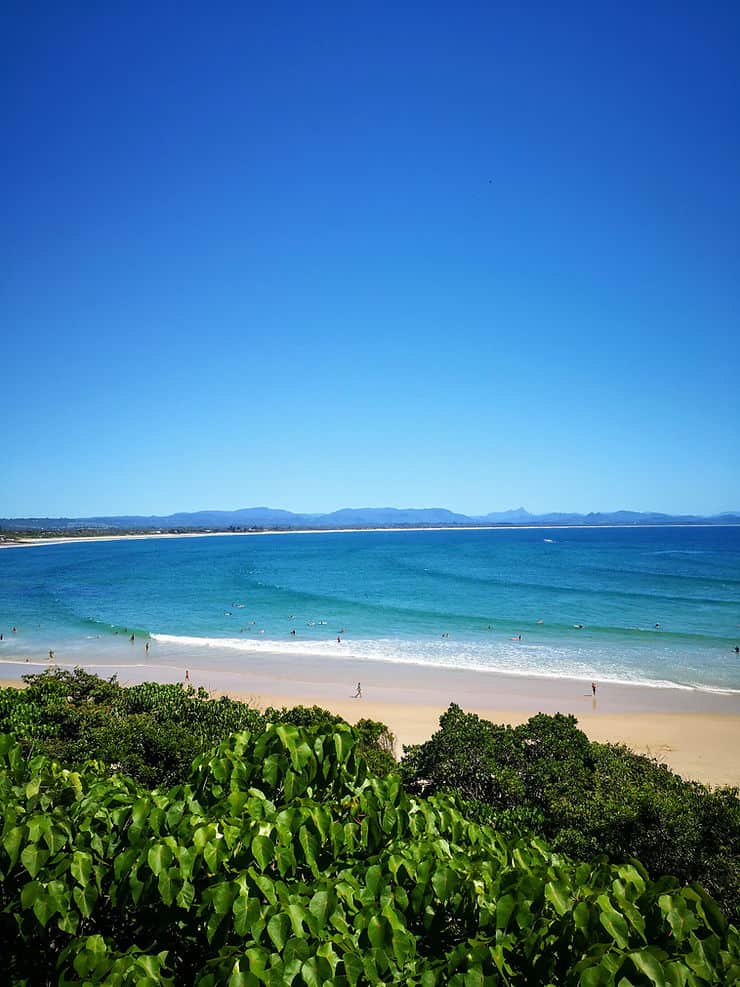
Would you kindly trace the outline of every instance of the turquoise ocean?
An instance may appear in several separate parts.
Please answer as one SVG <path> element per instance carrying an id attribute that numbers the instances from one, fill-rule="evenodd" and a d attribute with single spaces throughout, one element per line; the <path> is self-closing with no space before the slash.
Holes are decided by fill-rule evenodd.
<path id="1" fill-rule="evenodd" d="M 740 642 L 740 527 L 704 527 L 503 529 L 339 532 L 82 542 L 0 550 L 0 675 L 11 676 L 25 658 L 41 662 L 50 648 L 67 663 L 156 666 L 158 646 L 198 654 L 224 668 L 245 669 L 257 656 L 281 653 L 296 661 L 353 659 L 582 679 L 740 693 L 740 658 L 733 650 Z"/>

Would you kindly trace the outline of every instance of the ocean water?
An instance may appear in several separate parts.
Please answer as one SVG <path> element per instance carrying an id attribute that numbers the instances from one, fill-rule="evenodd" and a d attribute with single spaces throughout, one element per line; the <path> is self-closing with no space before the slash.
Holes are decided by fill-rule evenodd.
<path id="1" fill-rule="evenodd" d="M 51 647 L 68 662 L 156 666 L 159 647 L 171 654 L 179 648 L 235 669 L 244 668 L 258 655 L 280 652 L 296 660 L 354 658 L 437 666 L 740 693 L 740 657 L 733 652 L 740 639 L 740 527 L 661 527 L 347 532 L 75 543 L 0 550 L 0 676 L 26 657 L 43 661 Z"/>

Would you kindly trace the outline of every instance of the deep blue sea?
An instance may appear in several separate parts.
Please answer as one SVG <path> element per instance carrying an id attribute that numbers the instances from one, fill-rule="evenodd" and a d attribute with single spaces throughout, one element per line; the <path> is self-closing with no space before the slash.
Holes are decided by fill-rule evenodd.
<path id="1" fill-rule="evenodd" d="M 506 672 L 740 692 L 740 658 L 733 650 L 740 642 L 740 527 L 661 527 L 348 532 L 113 541 L 14 548 L 0 551 L 0 662 L 43 658 L 49 649 L 89 661 L 92 655 L 119 656 L 134 632 L 137 652 L 148 639 L 152 649 L 146 660 L 156 664 L 156 642 L 209 649 L 239 667 L 257 652 L 283 652 L 301 658 L 325 655 Z"/>

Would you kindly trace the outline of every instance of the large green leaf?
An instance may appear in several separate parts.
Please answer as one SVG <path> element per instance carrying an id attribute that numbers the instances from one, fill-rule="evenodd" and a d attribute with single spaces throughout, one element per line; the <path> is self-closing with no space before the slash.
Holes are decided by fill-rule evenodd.
<path id="1" fill-rule="evenodd" d="M 261 871 L 265 870 L 273 858 L 275 850 L 275 846 L 269 837 L 262 835 L 256 835 L 253 839 L 251 845 L 252 854 Z"/>

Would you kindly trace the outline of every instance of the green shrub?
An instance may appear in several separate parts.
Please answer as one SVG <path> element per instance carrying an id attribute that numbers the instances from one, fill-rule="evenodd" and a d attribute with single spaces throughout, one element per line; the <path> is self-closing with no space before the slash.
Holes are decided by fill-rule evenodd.
<path id="1" fill-rule="evenodd" d="M 510 838 L 467 819 L 451 796 L 415 797 L 404 792 L 398 777 L 368 775 L 358 733 L 345 725 L 303 727 L 278 722 L 257 733 L 238 733 L 196 760 L 185 784 L 151 791 L 94 763 L 72 773 L 43 757 L 28 760 L 12 737 L 0 736 L 0 933 L 5 981 L 21 985 L 63 984 L 296 985 L 408 984 L 417 987 L 485 985 L 573 987 L 626 987 L 630 985 L 730 985 L 740 978 L 740 938 L 705 891 L 665 877 L 654 883 L 637 861 L 611 866 L 604 857 L 578 865 L 537 837 Z"/>
<path id="2" fill-rule="evenodd" d="M 496 726 L 453 705 L 440 718 L 440 728 L 427 743 L 408 748 L 400 766 L 406 787 L 414 793 L 457 792 L 474 816 L 510 831 L 520 831 L 523 825 L 545 836 L 555 848 L 586 861 L 605 853 L 614 862 L 637 857 L 653 875 L 669 873 L 686 882 L 699 882 L 713 894 L 733 921 L 740 921 L 740 802 L 737 789 L 714 790 L 695 782 L 687 782 L 654 761 L 619 746 L 590 743 L 573 716 L 539 714 L 518 728 Z"/>
<path id="3" fill-rule="evenodd" d="M 54 668 L 24 677 L 26 689 L 0 689 L 0 731 L 12 732 L 24 744 L 27 754 L 44 753 L 70 768 L 93 758 L 129 775 L 147 786 L 169 786 L 187 777 L 193 758 L 237 731 L 261 732 L 269 721 L 330 729 L 344 720 L 317 706 L 269 709 L 265 714 L 243 702 L 224 697 L 212 699 L 206 689 L 178 684 L 145 683 L 123 688 L 114 677 L 106 681 L 79 668 L 72 671 Z M 366 720 L 360 732 L 360 747 L 376 772 L 383 774 L 395 769 L 393 738 L 384 724 Z"/>

